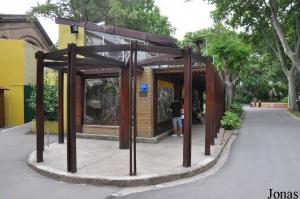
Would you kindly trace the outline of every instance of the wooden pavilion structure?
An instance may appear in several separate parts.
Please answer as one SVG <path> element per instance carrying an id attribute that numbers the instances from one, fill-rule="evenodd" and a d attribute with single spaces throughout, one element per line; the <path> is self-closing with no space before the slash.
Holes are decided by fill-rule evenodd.
<path id="1" fill-rule="evenodd" d="M 64 143 L 63 101 L 64 73 L 67 73 L 67 171 L 73 173 L 77 171 L 76 148 L 76 117 L 75 113 L 76 105 L 76 76 L 80 76 L 85 77 L 93 75 L 98 75 L 116 68 L 121 70 L 120 113 L 120 126 L 119 131 L 120 149 L 129 149 L 130 155 L 130 175 L 136 175 L 137 168 L 136 161 L 136 138 L 137 134 L 136 121 L 136 99 L 137 83 L 136 79 L 137 73 L 142 72 L 144 67 L 156 65 L 183 65 L 184 77 L 184 126 L 183 149 L 183 167 L 191 167 L 191 141 L 192 97 L 192 69 L 194 64 L 201 63 L 205 65 L 206 96 L 206 103 L 205 154 L 210 156 L 210 146 L 214 144 L 214 139 L 217 135 L 221 118 L 224 112 L 224 84 L 220 79 L 212 63 L 212 59 L 192 52 L 190 47 L 183 49 L 175 47 L 169 47 L 141 45 L 136 40 L 130 44 L 105 45 L 87 46 L 78 46 L 69 43 L 68 48 L 53 52 L 45 53 L 41 51 L 36 52 L 37 66 L 37 72 L 36 87 L 37 91 L 36 100 L 36 127 L 37 131 L 36 154 L 36 158 L 37 162 L 43 162 L 44 138 L 44 122 L 43 89 L 44 67 L 59 70 L 58 81 L 58 126 L 59 124 L 58 143 Z M 99 54 L 103 52 L 120 52 L 125 51 L 129 52 L 129 57 L 123 62 Z M 159 53 L 159 56 L 154 57 L 139 61 L 137 60 L 138 51 Z"/>

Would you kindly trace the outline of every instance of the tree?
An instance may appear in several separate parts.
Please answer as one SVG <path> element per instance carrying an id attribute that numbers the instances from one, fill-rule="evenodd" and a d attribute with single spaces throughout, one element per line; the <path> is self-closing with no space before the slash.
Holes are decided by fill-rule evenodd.
<path id="1" fill-rule="evenodd" d="M 50 18 L 57 17 L 71 18 L 76 19 L 90 21 L 97 23 L 103 21 L 107 24 L 113 25 L 125 28 L 154 33 L 160 35 L 167 36 L 174 32 L 175 30 L 169 22 L 167 17 L 161 15 L 159 8 L 154 4 L 154 0 L 48 0 L 43 4 L 37 4 L 37 6 L 32 7 L 28 14 L 36 16 L 41 16 Z"/>
<path id="2" fill-rule="evenodd" d="M 267 1 L 265 0 L 255 0 L 251 1 L 237 0 L 226 1 L 222 0 L 208 0 L 208 2 L 216 5 L 216 10 L 212 13 L 216 21 L 224 21 L 234 27 L 243 27 L 246 32 L 263 32 L 264 29 L 270 26 L 278 38 L 286 56 L 287 56 L 300 72 L 300 1 L 296 0 L 282 0 L 278 1 L 272 0 Z"/>
<path id="3" fill-rule="evenodd" d="M 257 25 L 256 31 L 251 32 L 248 37 L 253 46 L 255 46 L 255 52 L 261 56 L 265 57 L 269 57 L 269 62 L 265 62 L 265 68 L 268 68 L 276 66 L 281 69 L 286 78 L 288 85 L 289 90 L 288 95 L 289 109 L 293 110 L 296 109 L 296 91 L 295 80 L 297 73 L 296 67 L 291 61 L 284 53 L 278 37 L 274 30 L 272 28 L 268 21 L 261 21 L 260 24 L 261 28 Z M 286 31 L 289 33 L 289 37 L 292 37 L 291 32 L 293 31 Z M 276 64 L 273 60 L 277 60 Z"/>
<path id="4" fill-rule="evenodd" d="M 240 84 L 237 86 L 236 95 L 236 100 L 245 103 L 247 103 L 256 98 L 263 101 L 282 101 L 288 92 L 287 80 L 281 69 L 277 60 L 272 53 L 263 51 L 262 52 L 256 51 L 251 54 L 248 66 L 244 68 L 241 78 Z"/>
<path id="5" fill-rule="evenodd" d="M 239 83 L 242 72 L 248 61 L 250 54 L 250 46 L 245 43 L 240 35 L 235 32 L 228 29 L 221 25 L 215 25 L 213 28 L 200 30 L 194 33 L 186 33 L 185 38 L 181 43 L 181 45 L 185 45 L 189 43 L 195 43 L 200 42 L 206 39 L 208 40 L 208 54 L 213 56 L 214 60 L 214 64 L 218 67 L 217 68 L 219 75 L 225 84 L 226 88 L 226 107 L 230 108 L 233 100 L 234 94 L 234 90 L 238 83 Z"/>
<path id="6" fill-rule="evenodd" d="M 268 47 L 264 50 L 272 51 L 280 63 L 280 65 L 289 83 L 289 107 L 294 110 L 295 106 L 295 101 L 296 97 L 295 92 L 295 85 L 296 67 L 300 72 L 300 2 L 297 0 L 255 0 L 251 1 L 237 0 L 226 1 L 222 0 L 208 0 L 208 2 L 215 5 L 216 9 L 213 13 L 214 19 L 218 22 L 223 21 L 233 27 L 242 27 L 248 34 L 259 36 L 259 42 L 264 44 Z"/>

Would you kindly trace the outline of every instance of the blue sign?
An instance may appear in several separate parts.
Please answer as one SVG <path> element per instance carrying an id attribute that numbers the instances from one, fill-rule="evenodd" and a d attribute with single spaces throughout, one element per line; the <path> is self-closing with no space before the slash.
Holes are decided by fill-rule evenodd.
<path id="1" fill-rule="evenodd" d="M 146 83 L 141 83 L 140 86 L 140 92 L 147 92 L 149 88 L 148 84 Z"/>

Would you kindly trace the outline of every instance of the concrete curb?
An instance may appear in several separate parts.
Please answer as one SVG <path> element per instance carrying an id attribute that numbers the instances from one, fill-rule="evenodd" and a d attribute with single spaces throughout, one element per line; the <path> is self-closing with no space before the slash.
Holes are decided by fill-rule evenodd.
<path id="1" fill-rule="evenodd" d="M 35 162 L 35 151 L 31 153 L 28 160 L 28 164 L 32 169 L 41 174 L 55 179 L 61 181 L 69 182 L 74 183 L 80 183 L 98 185 L 107 185 L 114 186 L 125 187 L 146 186 L 159 184 L 172 181 L 191 177 L 197 175 L 206 171 L 215 165 L 221 155 L 222 152 L 232 135 L 232 132 L 226 140 L 223 145 L 217 147 L 215 153 L 210 156 L 212 157 L 205 162 L 199 163 L 195 166 L 187 168 L 183 171 L 178 172 L 174 173 L 171 172 L 167 174 L 161 175 L 151 175 L 129 176 L 110 176 L 112 177 L 106 176 L 81 176 L 75 173 L 75 174 L 70 173 L 51 168 L 47 166 L 39 164 Z"/>

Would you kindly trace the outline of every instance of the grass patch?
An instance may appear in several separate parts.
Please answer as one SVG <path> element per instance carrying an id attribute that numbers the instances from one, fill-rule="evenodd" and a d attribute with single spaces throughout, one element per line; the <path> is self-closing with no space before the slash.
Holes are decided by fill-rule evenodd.
<path id="1" fill-rule="evenodd" d="M 298 111 L 288 111 L 297 117 L 300 118 L 300 112 Z"/>

